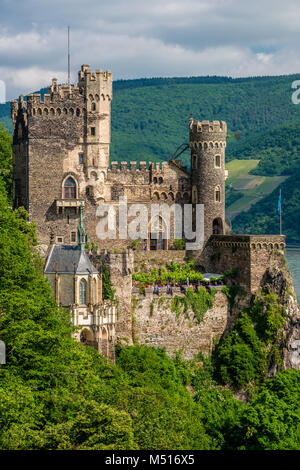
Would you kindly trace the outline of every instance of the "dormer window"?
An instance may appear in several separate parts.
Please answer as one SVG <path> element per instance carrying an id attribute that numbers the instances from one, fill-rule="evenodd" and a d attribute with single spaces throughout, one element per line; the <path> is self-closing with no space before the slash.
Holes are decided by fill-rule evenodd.
<path id="1" fill-rule="evenodd" d="M 64 188 L 64 195 L 65 199 L 75 199 L 76 197 L 76 184 L 73 178 L 71 177 L 70 177 L 65 181 Z"/>

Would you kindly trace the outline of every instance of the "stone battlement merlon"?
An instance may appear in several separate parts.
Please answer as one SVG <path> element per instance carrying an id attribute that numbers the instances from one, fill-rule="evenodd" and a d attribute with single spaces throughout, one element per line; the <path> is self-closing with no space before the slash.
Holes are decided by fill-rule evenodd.
<path id="1" fill-rule="evenodd" d="M 147 167 L 147 162 L 143 161 L 139 162 L 139 164 L 136 163 L 138 162 L 131 161 L 133 162 L 129 162 L 129 168 L 128 167 L 128 162 L 126 161 L 119 162 L 115 161 L 114 161 L 110 163 L 110 168 L 108 168 L 108 172 L 116 173 L 117 172 L 129 173 L 130 172 L 135 173 L 136 171 L 145 172 L 149 172 L 149 170 Z"/>
<path id="2" fill-rule="evenodd" d="M 190 119 L 190 142 L 199 141 L 204 140 L 202 141 L 219 140 L 226 141 L 227 133 L 227 126 L 226 122 L 222 121 L 213 121 L 211 122 L 207 120 L 201 121 L 195 121 L 192 119 Z"/>
<path id="3" fill-rule="evenodd" d="M 165 170 L 167 170 L 169 163 L 165 161 L 163 162 L 158 162 L 154 163 L 150 161 L 147 169 L 147 162 L 143 161 L 138 162 L 134 161 L 124 161 L 120 162 L 114 161 L 110 163 L 110 168 L 108 168 L 108 171 L 113 172 L 123 172 L 130 173 L 128 172 L 135 173 L 136 171 L 143 172 L 150 172 L 151 167 L 152 165 L 152 173 L 155 174 L 160 173 L 158 174 L 163 174 Z"/>

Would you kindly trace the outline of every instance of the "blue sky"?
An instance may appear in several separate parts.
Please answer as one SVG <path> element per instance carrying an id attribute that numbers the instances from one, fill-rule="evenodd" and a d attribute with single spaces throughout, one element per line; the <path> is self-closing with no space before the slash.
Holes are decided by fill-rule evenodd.
<path id="1" fill-rule="evenodd" d="M 8 99 L 48 85 L 53 77 L 66 81 L 66 57 L 67 25 L 71 26 L 71 58 L 72 80 L 76 82 L 78 69 L 84 62 L 93 68 L 112 69 L 115 79 L 161 76 L 220 75 L 242 76 L 287 74 L 300 72 L 300 0 L 254 0 L 250 2 L 243 0 L 109 0 L 0 0 L 0 78 L 6 82 Z"/>

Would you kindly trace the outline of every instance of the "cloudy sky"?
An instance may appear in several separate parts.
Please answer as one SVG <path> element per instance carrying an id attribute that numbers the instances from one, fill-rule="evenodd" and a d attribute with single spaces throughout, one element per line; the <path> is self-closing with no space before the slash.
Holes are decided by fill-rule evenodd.
<path id="1" fill-rule="evenodd" d="M 66 81 L 66 65 L 67 25 L 71 26 L 71 60 L 72 80 L 76 81 L 78 69 L 82 63 L 90 64 L 93 68 L 112 69 L 115 79 L 161 76 L 221 75 L 240 76 L 295 73 L 300 71 L 300 0 L 294 0 L 120 0 L 0 0 L 0 78 L 6 82 L 8 100 L 22 93 L 27 93 L 49 84 L 52 77 L 57 77 L 61 81 Z"/>

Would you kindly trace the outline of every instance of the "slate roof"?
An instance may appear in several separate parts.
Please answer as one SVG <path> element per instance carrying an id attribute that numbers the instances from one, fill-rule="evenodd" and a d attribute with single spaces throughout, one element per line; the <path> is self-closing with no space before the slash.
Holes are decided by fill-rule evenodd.
<path id="1" fill-rule="evenodd" d="M 74 273 L 74 268 L 76 274 L 83 274 L 98 273 L 97 269 L 94 267 L 85 251 L 81 251 L 79 246 L 75 245 L 55 245 L 55 243 L 52 247 L 47 260 L 44 273 Z"/>

